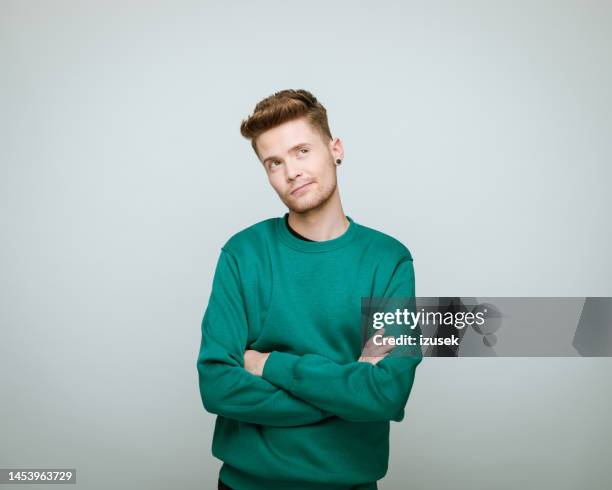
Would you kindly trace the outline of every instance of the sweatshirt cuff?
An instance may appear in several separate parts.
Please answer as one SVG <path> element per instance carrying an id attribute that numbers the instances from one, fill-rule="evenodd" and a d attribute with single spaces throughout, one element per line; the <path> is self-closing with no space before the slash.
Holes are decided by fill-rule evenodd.
<path id="1" fill-rule="evenodd" d="M 300 358 L 299 356 L 279 351 L 271 351 L 264 365 L 262 376 L 265 379 L 281 388 L 289 391 L 293 381 L 294 368 Z"/>

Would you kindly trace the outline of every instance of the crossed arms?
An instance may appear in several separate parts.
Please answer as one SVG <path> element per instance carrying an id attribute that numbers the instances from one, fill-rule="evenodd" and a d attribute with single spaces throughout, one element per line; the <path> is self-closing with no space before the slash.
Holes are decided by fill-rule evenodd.
<path id="1" fill-rule="evenodd" d="M 202 338 L 197 362 L 200 392 L 204 407 L 209 412 L 245 422 L 271 426 L 294 426 L 311 424 L 332 416 L 355 422 L 400 421 L 404 418 L 404 408 L 413 384 L 416 367 L 421 361 L 420 357 L 385 356 L 389 347 L 376 347 L 369 341 L 359 360 L 345 364 L 339 364 L 321 355 L 309 353 L 301 356 L 279 351 L 263 353 L 247 349 L 247 323 L 238 265 L 232 253 L 222 249 L 216 269 L 210 298 L 202 323 Z M 384 295 L 414 297 L 414 271 L 411 257 L 403 257 L 397 264 Z"/>

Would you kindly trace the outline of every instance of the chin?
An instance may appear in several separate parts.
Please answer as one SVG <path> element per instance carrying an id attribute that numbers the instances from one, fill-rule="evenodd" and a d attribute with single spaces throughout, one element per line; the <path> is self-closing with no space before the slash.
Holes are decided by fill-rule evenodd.
<path id="1" fill-rule="evenodd" d="M 322 206 L 326 200 L 318 196 L 304 196 L 304 198 L 299 200 L 290 200 L 285 203 L 288 208 L 292 211 L 298 213 L 304 213 Z"/>
<path id="2" fill-rule="evenodd" d="M 292 211 L 298 213 L 303 213 L 319 207 L 325 203 L 330 198 L 333 193 L 333 189 L 327 196 L 315 191 L 319 189 L 314 189 L 306 195 L 293 198 L 290 195 L 283 203 Z"/>
<path id="3" fill-rule="evenodd" d="M 289 210 L 290 210 L 296 213 L 304 213 L 318 207 L 318 203 L 300 203 L 288 202 L 290 203 L 285 203 Z"/>

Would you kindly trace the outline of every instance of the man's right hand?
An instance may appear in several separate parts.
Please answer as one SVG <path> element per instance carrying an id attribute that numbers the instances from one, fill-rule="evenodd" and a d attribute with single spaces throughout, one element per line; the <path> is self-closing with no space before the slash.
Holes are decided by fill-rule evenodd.
<path id="1" fill-rule="evenodd" d="M 369 362 L 375 365 L 379 361 L 385 357 L 388 352 L 392 350 L 395 346 L 386 344 L 380 345 L 376 345 L 373 340 L 374 336 L 379 335 L 384 337 L 384 326 L 374 334 L 366 343 L 358 360 L 358 361 L 363 362 Z M 380 343 L 381 339 L 379 338 L 376 340 Z"/>

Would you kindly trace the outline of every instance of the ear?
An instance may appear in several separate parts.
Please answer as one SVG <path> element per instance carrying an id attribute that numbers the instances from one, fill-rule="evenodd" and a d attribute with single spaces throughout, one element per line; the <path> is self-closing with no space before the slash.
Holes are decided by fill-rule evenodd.
<path id="1" fill-rule="evenodd" d="M 344 159 L 344 151 L 342 141 L 337 137 L 331 141 L 329 146 L 330 150 L 335 162 L 339 159 L 342 160 Z"/>

